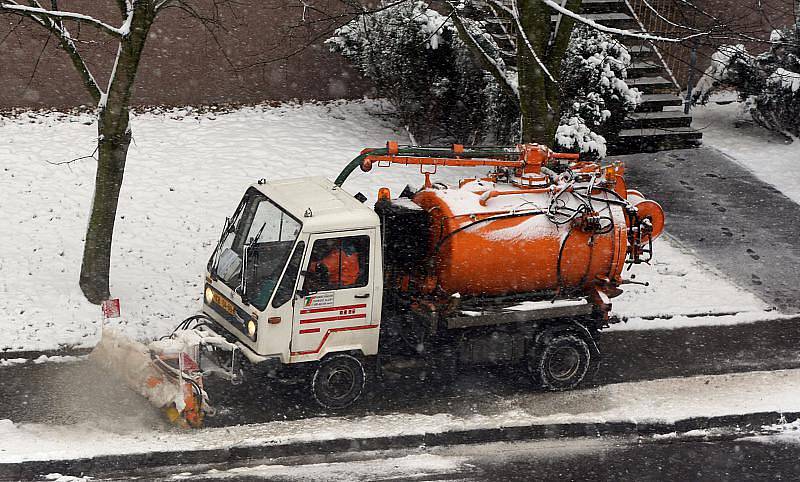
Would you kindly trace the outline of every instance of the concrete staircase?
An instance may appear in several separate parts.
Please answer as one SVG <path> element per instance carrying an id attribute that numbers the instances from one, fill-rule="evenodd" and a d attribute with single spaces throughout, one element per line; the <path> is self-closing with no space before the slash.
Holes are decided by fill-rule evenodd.
<path id="1" fill-rule="evenodd" d="M 617 154 L 695 147 L 701 143 L 702 133 L 691 127 L 692 116 L 683 114 L 682 108 L 683 100 L 679 95 L 679 89 L 670 79 L 668 71 L 649 42 L 629 37 L 620 37 L 621 41 L 627 46 L 632 58 L 632 63 L 628 70 L 627 83 L 643 93 L 642 104 L 625 120 L 618 138 L 609 145 L 609 154 Z M 633 16 L 624 0 L 583 0 L 582 15 L 602 25 L 639 32 L 641 27 Z M 516 68 L 516 52 L 515 39 L 510 33 L 508 20 L 499 17 L 486 5 L 471 12 L 471 17 L 483 22 L 484 27 L 494 38 L 501 50 L 501 55 L 509 68 Z M 558 22 L 559 15 L 551 15 L 551 22 Z"/>

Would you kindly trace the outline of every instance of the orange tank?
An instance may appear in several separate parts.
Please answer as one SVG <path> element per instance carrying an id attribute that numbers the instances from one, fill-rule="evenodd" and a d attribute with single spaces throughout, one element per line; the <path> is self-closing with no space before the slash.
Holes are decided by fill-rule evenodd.
<path id="1" fill-rule="evenodd" d="M 592 286 L 617 287 L 626 259 L 634 249 L 640 256 L 649 242 L 660 234 L 664 224 L 663 213 L 657 203 L 644 199 L 639 192 L 631 191 L 630 200 L 621 175 L 622 171 L 590 165 L 577 170 L 571 179 L 537 175 L 500 182 L 492 178 L 461 181 L 461 186 L 450 188 L 429 187 L 417 192 L 412 201 L 431 214 L 431 230 L 429 252 L 434 261 L 437 285 L 446 293 L 468 295 L 498 295 L 546 290 L 587 290 Z M 603 289 L 612 296 L 616 290 Z M 636 246 L 629 246 L 630 239 Z M 632 222 L 638 227 L 632 230 Z"/>

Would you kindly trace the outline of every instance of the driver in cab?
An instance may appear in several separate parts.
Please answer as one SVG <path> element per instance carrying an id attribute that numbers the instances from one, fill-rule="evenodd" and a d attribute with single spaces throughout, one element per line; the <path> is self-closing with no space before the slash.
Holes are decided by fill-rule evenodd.
<path id="1" fill-rule="evenodd" d="M 312 280 L 310 290 L 315 291 L 346 288 L 355 286 L 360 276 L 360 261 L 358 251 L 352 241 L 336 239 L 323 240 L 323 248 L 318 252 L 325 253 L 323 257 L 310 265 L 309 271 L 316 274 Z"/>

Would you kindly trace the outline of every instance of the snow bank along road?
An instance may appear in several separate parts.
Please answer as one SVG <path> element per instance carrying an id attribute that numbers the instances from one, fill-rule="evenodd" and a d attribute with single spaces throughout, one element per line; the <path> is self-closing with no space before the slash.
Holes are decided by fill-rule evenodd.
<path id="1" fill-rule="evenodd" d="M 347 481 L 362 480 L 448 480 L 471 481 L 502 480 L 506 481 L 557 480 L 768 480 L 794 479 L 800 469 L 800 431 L 792 424 L 769 428 L 779 432 L 762 436 L 736 437 L 713 430 L 694 430 L 687 434 L 671 434 L 648 437 L 588 437 L 517 442 L 501 442 L 443 446 L 428 446 L 405 449 L 350 452 L 250 460 L 213 465 L 187 465 L 126 471 L 121 474 L 126 478 L 134 476 L 147 480 L 250 480 L 258 479 Z M 102 475 L 103 479 L 121 476 L 113 473 Z"/>
<path id="2" fill-rule="evenodd" d="M 625 433 L 668 434 L 745 420 L 740 414 L 751 414 L 752 425 L 745 430 L 758 430 L 762 424 L 778 423 L 782 413 L 795 418 L 800 411 L 800 369 L 680 378 L 616 384 L 572 392 L 529 394 L 484 400 L 467 412 L 438 413 L 433 415 L 396 413 L 358 417 L 317 417 L 292 421 L 280 421 L 229 428 L 211 428 L 193 431 L 169 431 L 134 428 L 101 429 L 90 421 L 66 427 L 0 422 L 0 470 L 11 471 L 15 468 L 7 465 L 28 461 L 84 459 L 72 462 L 72 468 L 92 467 L 90 457 L 122 455 L 126 457 L 99 460 L 94 465 L 106 467 L 115 461 L 145 465 L 177 463 L 179 451 L 183 462 L 223 462 L 227 460 L 394 447 L 448 444 L 572 435 L 596 436 L 602 434 Z M 53 468 L 54 464 L 40 464 L 43 469 Z M 141 456 L 153 452 L 160 455 Z"/>

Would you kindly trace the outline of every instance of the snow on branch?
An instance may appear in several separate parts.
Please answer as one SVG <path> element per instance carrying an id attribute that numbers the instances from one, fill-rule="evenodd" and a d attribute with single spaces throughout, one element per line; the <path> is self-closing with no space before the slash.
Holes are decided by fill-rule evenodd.
<path id="1" fill-rule="evenodd" d="M 451 16 L 453 23 L 461 38 L 468 48 L 477 54 L 482 59 L 484 64 L 490 72 L 506 90 L 519 99 L 519 92 L 518 79 L 514 77 L 509 76 L 514 74 L 508 71 L 502 63 L 494 58 L 486 51 L 472 34 L 464 23 L 463 19 L 458 13 L 458 7 L 448 0 L 447 4 L 451 7 Z"/>
<path id="2" fill-rule="evenodd" d="M 31 18 L 36 17 L 60 21 L 65 20 L 71 20 L 87 24 L 97 28 L 109 35 L 116 38 L 121 38 L 125 36 L 129 33 L 132 16 L 130 9 L 123 25 L 117 28 L 88 15 L 72 12 L 56 10 L 50 10 L 38 7 L 34 7 L 17 4 L 16 2 L 0 2 L 0 12 L 4 11 L 23 15 Z"/>
<path id="3" fill-rule="evenodd" d="M 577 21 L 603 32 L 618 35 L 637 38 L 652 41 L 658 41 L 672 43 L 680 43 L 697 37 L 709 35 L 709 32 L 700 32 L 680 38 L 665 37 L 643 33 L 639 33 L 627 30 L 604 26 L 590 19 L 584 17 L 563 7 L 552 0 L 541 0 L 544 4 L 562 14 L 572 18 Z"/>
<path id="4" fill-rule="evenodd" d="M 546 75 L 553 83 L 557 83 L 557 82 L 535 51 L 531 44 L 529 39 L 524 30 L 519 17 L 516 0 L 513 0 L 513 9 L 507 7 L 497 0 L 488 0 L 492 5 L 504 12 L 514 21 L 519 36 L 523 39 L 526 46 L 535 61 Z"/>
<path id="5" fill-rule="evenodd" d="M 50 32 L 57 37 L 62 48 L 66 52 L 80 76 L 91 97 L 95 102 L 99 102 L 104 94 L 94 76 L 80 54 L 73 38 L 61 20 L 57 20 L 50 16 L 41 15 L 37 13 L 22 13 L 23 16 L 29 18 Z M 10 4 L 4 3 L 0 5 L 0 11 Z"/>

